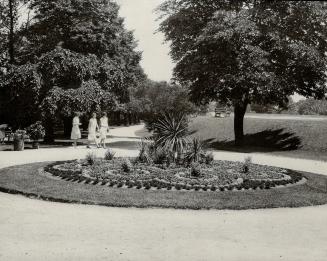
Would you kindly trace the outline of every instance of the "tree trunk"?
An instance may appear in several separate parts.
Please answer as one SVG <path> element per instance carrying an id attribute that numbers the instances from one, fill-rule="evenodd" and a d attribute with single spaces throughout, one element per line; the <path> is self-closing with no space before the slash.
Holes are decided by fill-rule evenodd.
<path id="1" fill-rule="evenodd" d="M 244 117 L 248 103 L 246 102 L 238 102 L 234 104 L 234 126 L 235 142 L 235 146 L 241 147 L 244 143 L 244 128 L 243 130 Z"/>

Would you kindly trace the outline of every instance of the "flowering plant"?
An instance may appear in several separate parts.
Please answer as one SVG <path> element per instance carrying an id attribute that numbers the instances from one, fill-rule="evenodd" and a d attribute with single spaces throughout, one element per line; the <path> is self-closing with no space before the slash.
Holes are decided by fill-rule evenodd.
<path id="1" fill-rule="evenodd" d="M 27 128 L 27 132 L 31 140 L 37 141 L 43 138 L 44 138 L 45 134 L 45 130 L 40 121 L 37 122 L 31 125 Z"/>
<path id="2" fill-rule="evenodd" d="M 17 130 L 13 133 L 13 136 L 14 140 L 19 140 L 17 139 L 24 140 L 29 137 L 26 135 L 26 131 L 24 130 L 19 129 Z"/>

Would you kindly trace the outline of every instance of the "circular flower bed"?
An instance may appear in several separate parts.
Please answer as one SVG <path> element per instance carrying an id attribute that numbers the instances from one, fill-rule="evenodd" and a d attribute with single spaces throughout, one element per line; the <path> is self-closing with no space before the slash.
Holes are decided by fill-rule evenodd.
<path id="1" fill-rule="evenodd" d="M 301 174 L 293 171 L 275 167 L 252 164 L 249 164 L 249 172 L 242 171 L 243 167 L 243 163 L 238 162 L 220 161 L 213 161 L 211 165 L 203 164 L 196 166 L 200 170 L 199 175 L 192 175 L 192 167 L 185 167 L 173 164 L 168 167 L 166 165 L 146 164 L 138 162 L 133 159 L 115 158 L 111 160 L 97 159 L 94 164 L 90 164 L 86 161 L 69 161 L 62 163 L 56 163 L 46 166 L 45 171 L 70 181 L 80 182 L 84 182 L 88 184 L 98 184 L 111 186 L 135 188 L 139 189 L 143 188 L 148 189 L 153 188 L 170 190 L 173 188 L 179 190 L 190 190 L 217 191 L 251 189 L 268 189 L 278 186 L 297 183 L 303 178 Z M 130 161 L 136 161 L 131 165 Z"/>

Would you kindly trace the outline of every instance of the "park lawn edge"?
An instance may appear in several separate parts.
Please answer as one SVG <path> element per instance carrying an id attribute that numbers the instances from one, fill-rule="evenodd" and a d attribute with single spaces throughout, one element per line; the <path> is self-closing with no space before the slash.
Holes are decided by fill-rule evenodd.
<path id="1" fill-rule="evenodd" d="M 0 191 L 5 193 L 18 194 L 33 198 L 64 203 L 73 203 L 114 207 L 158 208 L 193 209 L 231 209 L 235 210 L 289 207 L 301 207 L 327 204 L 327 176 L 310 173 L 302 173 L 307 180 L 305 184 L 276 189 L 243 191 L 207 192 L 195 191 L 174 191 L 146 190 L 111 188 L 106 186 L 83 184 L 75 183 L 43 175 L 38 170 L 46 166 L 51 162 L 43 162 L 9 167 L 0 170 Z"/>

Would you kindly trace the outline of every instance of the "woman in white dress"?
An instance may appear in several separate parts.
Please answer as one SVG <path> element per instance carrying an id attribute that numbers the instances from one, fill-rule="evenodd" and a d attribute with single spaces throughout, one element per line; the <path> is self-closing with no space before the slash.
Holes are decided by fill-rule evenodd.
<path id="1" fill-rule="evenodd" d="M 79 126 L 81 125 L 79 117 L 79 112 L 75 112 L 75 117 L 73 119 L 73 125 L 71 133 L 71 138 L 74 142 L 73 141 L 74 148 L 76 148 L 78 139 L 81 139 L 81 133 L 80 128 Z"/>
<path id="2" fill-rule="evenodd" d="M 99 129 L 96 117 L 96 113 L 94 113 L 93 112 L 92 117 L 89 121 L 88 130 L 88 144 L 87 148 L 90 148 L 91 141 L 95 143 L 97 147 L 99 147 L 96 134 L 97 130 Z"/>
<path id="3" fill-rule="evenodd" d="M 107 113 L 103 111 L 102 116 L 100 119 L 100 146 L 101 144 L 103 148 L 106 149 L 106 145 L 105 142 L 107 135 L 109 131 L 109 126 L 108 122 Z"/>

